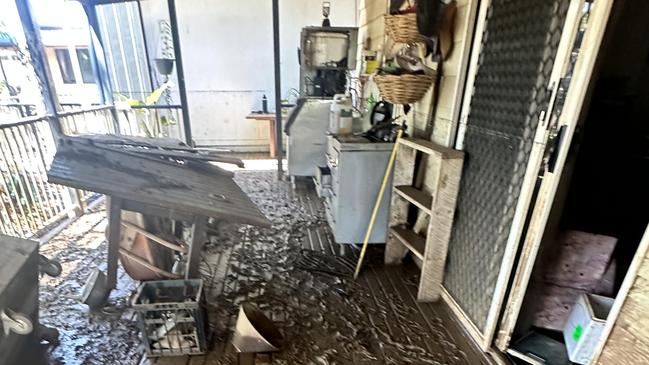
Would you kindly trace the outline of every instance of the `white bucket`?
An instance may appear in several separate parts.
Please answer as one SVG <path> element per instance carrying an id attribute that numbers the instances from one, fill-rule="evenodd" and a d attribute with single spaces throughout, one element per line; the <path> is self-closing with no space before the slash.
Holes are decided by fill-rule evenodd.
<path id="1" fill-rule="evenodd" d="M 254 353 L 275 352 L 279 350 L 283 342 L 283 337 L 272 321 L 268 318 L 255 305 L 244 303 L 240 307 L 232 343 L 237 351 L 243 353 Z"/>

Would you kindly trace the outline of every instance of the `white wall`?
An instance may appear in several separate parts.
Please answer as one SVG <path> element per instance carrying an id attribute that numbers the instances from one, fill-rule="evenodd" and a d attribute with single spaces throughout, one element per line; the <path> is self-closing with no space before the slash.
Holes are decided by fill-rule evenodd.
<path id="1" fill-rule="evenodd" d="M 272 25 L 272 2 L 268 0 L 247 0 L 229 1 L 194 0 L 190 1 L 177 1 L 180 33 L 193 136 L 197 143 L 203 145 L 236 146 L 248 146 L 248 150 L 259 150 L 267 147 L 268 123 L 245 120 L 245 116 L 252 110 L 260 109 L 262 95 L 266 94 L 269 100 L 269 109 L 274 110 L 273 40 Z M 312 25 L 321 25 L 321 0 L 280 0 L 280 29 L 282 88 L 282 97 L 287 99 L 290 88 L 299 88 L 299 68 L 297 56 L 301 27 Z M 357 0 L 331 0 L 332 9 L 331 20 L 333 26 L 357 26 Z M 155 11 L 162 16 L 158 0 L 154 5 L 148 5 L 144 12 L 147 17 L 146 23 L 155 22 Z M 157 26 L 148 26 L 148 40 L 150 47 L 157 48 Z M 144 1 L 143 6 L 150 2 Z"/>

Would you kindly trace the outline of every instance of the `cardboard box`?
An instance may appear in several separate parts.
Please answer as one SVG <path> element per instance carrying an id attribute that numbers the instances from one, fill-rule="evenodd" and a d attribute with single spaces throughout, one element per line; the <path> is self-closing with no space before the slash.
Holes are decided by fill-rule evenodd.
<path id="1" fill-rule="evenodd" d="M 609 313 L 615 299 L 592 294 L 581 294 L 572 309 L 563 330 L 564 337 L 569 359 L 573 362 L 580 364 L 588 364 L 593 354 L 595 347 L 601 336 Z"/>

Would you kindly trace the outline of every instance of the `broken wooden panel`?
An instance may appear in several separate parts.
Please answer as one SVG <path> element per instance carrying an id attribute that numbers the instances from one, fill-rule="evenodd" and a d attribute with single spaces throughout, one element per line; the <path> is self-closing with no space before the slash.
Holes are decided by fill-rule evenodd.
<path id="1" fill-rule="evenodd" d="M 231 174 L 213 165 L 203 162 L 187 162 L 183 163 L 155 157 L 128 154 L 86 143 L 75 138 L 66 138 L 61 144 L 48 173 L 49 182 L 97 192 L 130 200 L 142 202 L 181 212 L 206 216 L 228 221 L 268 227 L 270 223 L 256 206 L 232 179 Z"/>
<path id="2" fill-rule="evenodd" d="M 572 230 L 561 232 L 558 238 L 551 260 L 545 263 L 544 281 L 560 286 L 591 290 L 602 280 L 607 269 L 617 242 L 617 238 L 608 236 Z"/>
<path id="3" fill-rule="evenodd" d="M 581 293 L 593 293 L 611 295 L 613 280 L 609 276 L 615 273 L 610 270 L 611 257 L 617 241 L 614 237 L 607 236 L 572 230 L 561 232 L 552 246 L 552 251 L 544 261 L 542 268 L 541 288 L 535 301 L 538 309 L 534 316 L 533 324 L 537 327 L 561 331 L 574 304 Z M 605 276 L 608 271 L 609 277 Z"/>

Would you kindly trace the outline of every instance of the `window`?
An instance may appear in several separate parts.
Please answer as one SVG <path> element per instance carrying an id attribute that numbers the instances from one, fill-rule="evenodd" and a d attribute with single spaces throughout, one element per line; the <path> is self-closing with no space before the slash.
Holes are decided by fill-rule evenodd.
<path id="1" fill-rule="evenodd" d="M 71 61 L 70 53 L 67 49 L 57 48 L 55 51 L 57 61 L 59 65 L 60 72 L 64 83 L 69 84 L 76 83 L 76 79 L 74 73 Z"/>
<path id="2" fill-rule="evenodd" d="M 79 64 L 82 79 L 84 83 L 95 83 L 95 77 L 93 71 L 92 65 L 88 48 L 77 48 L 76 52 Z"/>

